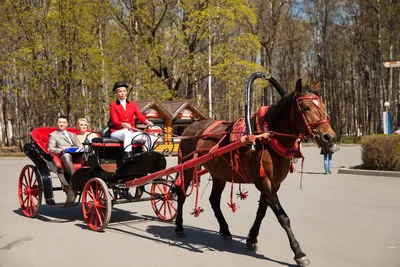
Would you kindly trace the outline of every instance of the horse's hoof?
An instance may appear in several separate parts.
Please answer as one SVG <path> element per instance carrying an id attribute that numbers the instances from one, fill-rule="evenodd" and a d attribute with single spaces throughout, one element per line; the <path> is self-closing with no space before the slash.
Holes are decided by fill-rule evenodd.
<path id="1" fill-rule="evenodd" d="M 220 238 L 223 240 L 228 241 L 232 241 L 232 235 L 228 235 L 220 234 Z"/>
<path id="2" fill-rule="evenodd" d="M 179 238 L 185 238 L 186 236 L 184 231 L 176 231 L 175 234 L 176 232 L 176 237 Z"/>
<path id="3" fill-rule="evenodd" d="M 308 265 L 311 264 L 311 263 L 307 257 L 308 256 L 304 256 L 298 259 L 295 259 L 296 262 L 298 266 L 299 266 L 303 267 Z"/>
<path id="4" fill-rule="evenodd" d="M 246 240 L 246 246 L 248 250 L 256 252 L 258 248 L 258 244 L 257 243 L 253 243 L 248 240 Z"/>
<path id="5" fill-rule="evenodd" d="M 220 238 L 223 240 L 224 246 L 231 246 L 232 244 L 232 236 L 230 235 L 220 235 Z"/>

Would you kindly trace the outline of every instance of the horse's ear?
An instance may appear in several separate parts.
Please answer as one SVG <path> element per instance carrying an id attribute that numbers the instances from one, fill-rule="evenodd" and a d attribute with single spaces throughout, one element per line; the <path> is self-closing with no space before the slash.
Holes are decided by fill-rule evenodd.
<path id="1" fill-rule="evenodd" d="M 299 79 L 296 83 L 296 92 L 300 94 L 302 91 L 302 79 Z"/>
<path id="2" fill-rule="evenodd" d="M 317 83 L 314 87 L 314 90 L 317 91 L 319 91 L 321 87 L 321 82 Z"/>

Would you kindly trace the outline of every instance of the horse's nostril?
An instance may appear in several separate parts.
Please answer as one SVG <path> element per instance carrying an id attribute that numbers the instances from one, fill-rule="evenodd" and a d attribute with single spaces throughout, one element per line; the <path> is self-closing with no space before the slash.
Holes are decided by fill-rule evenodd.
<path id="1" fill-rule="evenodd" d="M 321 138 L 323 142 L 328 143 L 329 143 L 333 140 L 332 139 L 331 135 L 330 135 L 326 133 L 324 134 L 323 134 Z"/>

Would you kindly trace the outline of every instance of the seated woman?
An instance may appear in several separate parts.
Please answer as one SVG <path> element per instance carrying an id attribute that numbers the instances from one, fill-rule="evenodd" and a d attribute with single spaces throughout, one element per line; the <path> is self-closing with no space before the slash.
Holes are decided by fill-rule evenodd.
<path id="1" fill-rule="evenodd" d="M 80 133 L 77 136 L 81 144 L 87 139 L 91 142 L 92 139 L 98 137 L 98 134 L 91 132 L 87 131 L 88 127 L 88 123 L 86 119 L 84 118 L 79 118 L 76 123 L 76 127 Z"/>

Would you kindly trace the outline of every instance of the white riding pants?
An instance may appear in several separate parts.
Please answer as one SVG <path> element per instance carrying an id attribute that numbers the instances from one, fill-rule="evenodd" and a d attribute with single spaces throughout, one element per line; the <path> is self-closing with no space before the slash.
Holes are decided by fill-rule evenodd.
<path id="1" fill-rule="evenodd" d="M 124 151 L 127 152 L 131 152 L 132 150 L 132 143 L 140 143 L 144 144 L 147 150 L 151 149 L 156 139 L 156 137 L 139 132 L 134 131 L 124 128 L 125 129 L 118 130 L 110 134 L 111 138 L 114 138 L 123 141 Z"/>

